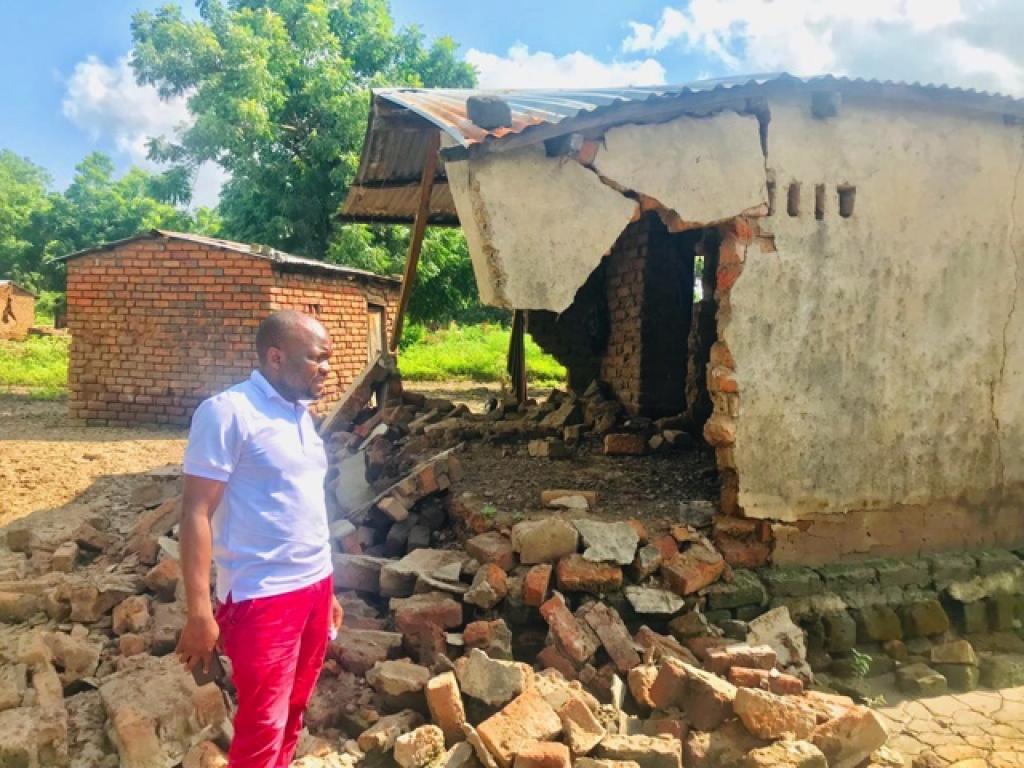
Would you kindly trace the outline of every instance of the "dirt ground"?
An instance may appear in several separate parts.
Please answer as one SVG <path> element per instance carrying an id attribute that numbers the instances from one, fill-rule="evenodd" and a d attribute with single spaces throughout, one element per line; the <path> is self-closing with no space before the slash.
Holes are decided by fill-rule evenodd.
<path id="1" fill-rule="evenodd" d="M 116 501 L 135 483 L 132 477 L 161 466 L 181 462 L 186 436 L 185 430 L 144 427 L 126 428 L 105 428 L 76 426 L 68 419 L 66 401 L 39 401 L 13 395 L 0 395 L 0 527 L 35 512 L 54 511 L 69 515 L 87 509 L 105 499 Z"/>

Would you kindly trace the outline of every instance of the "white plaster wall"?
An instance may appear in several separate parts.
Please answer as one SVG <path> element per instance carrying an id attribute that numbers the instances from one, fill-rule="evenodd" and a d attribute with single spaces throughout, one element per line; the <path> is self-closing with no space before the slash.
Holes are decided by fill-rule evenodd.
<path id="1" fill-rule="evenodd" d="M 839 117 L 823 121 L 811 117 L 805 103 L 771 103 L 767 161 L 777 178 L 777 211 L 761 225 L 775 234 L 777 253 L 762 253 L 753 245 L 732 294 L 723 333 L 736 361 L 741 397 L 734 456 L 740 479 L 740 503 L 747 515 L 789 520 L 820 513 L 886 508 L 952 499 L 968 505 L 983 504 L 995 488 L 1024 481 L 1024 327 L 1017 280 L 1024 244 L 1014 221 L 1024 221 L 1018 188 L 1022 158 L 1022 129 L 993 118 L 968 118 L 945 113 L 844 104 Z M 836 184 L 857 185 L 854 217 L 838 217 Z M 793 179 L 802 183 L 802 212 L 794 219 L 785 213 L 786 187 Z M 814 218 L 814 184 L 827 185 L 825 219 Z"/>
<path id="2" fill-rule="evenodd" d="M 685 222 L 708 224 L 732 218 L 740 211 L 760 205 L 766 200 L 765 158 L 760 145 L 759 124 L 755 117 L 728 111 L 709 117 L 680 117 L 666 123 L 643 125 L 630 124 L 609 129 L 604 135 L 604 147 L 599 151 L 594 164 L 597 171 L 620 186 L 656 199 L 664 206 L 672 210 Z"/>
<path id="3" fill-rule="evenodd" d="M 482 300 L 488 304 L 524 309 L 545 309 L 560 312 L 569 307 L 577 291 L 612 246 L 637 209 L 637 204 L 602 183 L 596 174 L 570 159 L 547 157 L 542 145 L 446 164 L 449 185 L 466 236 Z"/>

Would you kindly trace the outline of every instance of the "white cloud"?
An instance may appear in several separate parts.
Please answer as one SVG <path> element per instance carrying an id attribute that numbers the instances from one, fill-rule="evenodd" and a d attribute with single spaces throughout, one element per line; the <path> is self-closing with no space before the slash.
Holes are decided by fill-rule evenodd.
<path id="1" fill-rule="evenodd" d="M 478 87 L 486 89 L 517 88 L 564 88 L 607 87 L 637 85 L 656 85 L 665 83 L 665 71 L 662 65 L 652 58 L 634 61 L 621 61 L 603 62 L 589 55 L 579 51 L 558 57 L 551 53 L 542 51 L 530 52 L 527 46 L 519 44 L 510 48 L 505 57 L 471 48 L 464 58 L 478 70 Z"/>
<path id="2" fill-rule="evenodd" d="M 127 56 L 112 65 L 105 64 L 93 55 L 77 64 L 67 80 L 62 108 L 63 114 L 96 141 L 103 139 L 112 141 L 117 150 L 131 162 L 151 170 L 159 170 L 160 166 L 147 159 L 147 143 L 150 138 L 162 136 L 173 137 L 192 123 L 185 97 L 162 100 L 153 86 L 137 84 Z M 215 205 L 226 174 L 216 165 L 206 164 L 200 168 L 194 186 L 193 205 Z"/>
<path id="3" fill-rule="evenodd" d="M 1017 0 L 847 0 L 832 2 L 817 0 L 692 0 L 681 7 L 665 7 L 656 21 L 629 21 L 630 33 L 622 44 L 623 52 L 656 54 L 674 45 L 709 58 L 722 73 L 784 71 L 800 75 L 832 73 L 883 79 L 947 83 L 1024 95 L 1024 50 L 1018 43 L 1024 32 L 1024 4 Z"/>

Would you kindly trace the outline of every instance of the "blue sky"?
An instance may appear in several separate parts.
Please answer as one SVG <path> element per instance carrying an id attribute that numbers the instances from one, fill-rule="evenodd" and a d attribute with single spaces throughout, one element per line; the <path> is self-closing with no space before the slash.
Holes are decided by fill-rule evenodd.
<path id="1" fill-rule="evenodd" d="M 939 82 L 1024 95 L 1024 2 L 1018 0 L 619 0 L 538 0 L 455 2 L 448 0 L 392 0 L 393 15 L 400 24 L 418 23 L 430 37 L 449 33 L 460 45 L 460 54 L 477 67 L 482 87 L 580 87 L 680 82 L 701 77 L 772 71 L 814 74 L 826 72 L 898 80 Z M 158 7 L 169 0 L 3 0 L 0 4 L 0 91 L 5 107 L 0 125 L 0 147 L 25 155 L 49 170 L 58 188 L 70 181 L 75 164 L 94 148 L 108 152 L 122 169 L 134 162 L 145 165 L 145 137 L 172 132 L 189 118 L 183 102 L 161 103 L 151 89 L 137 86 L 124 62 L 130 50 L 130 17 L 135 10 Z M 197 182 L 197 199 L 214 203 L 222 175 L 210 167 Z"/>

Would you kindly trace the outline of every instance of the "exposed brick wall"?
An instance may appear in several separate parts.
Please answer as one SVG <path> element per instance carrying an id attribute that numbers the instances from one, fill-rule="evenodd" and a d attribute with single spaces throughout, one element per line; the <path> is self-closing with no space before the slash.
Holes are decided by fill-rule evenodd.
<path id="1" fill-rule="evenodd" d="M 269 260 L 189 242 L 168 239 L 134 241 L 105 252 L 86 255 L 69 261 L 67 281 L 68 325 L 72 337 L 69 376 L 69 415 L 97 425 L 139 423 L 187 425 L 200 400 L 248 376 L 256 363 L 253 341 L 258 323 L 274 309 L 318 304 L 321 318 L 331 330 L 336 355 L 329 397 L 336 397 L 366 362 L 367 302 L 362 285 L 347 278 L 278 272 Z M 393 307 L 397 300 L 397 287 L 388 289 L 373 287 L 372 298 Z M 329 319 L 335 308 L 344 316 L 341 322 Z"/>
<path id="2" fill-rule="evenodd" d="M 0 285 L 0 339 L 13 340 L 25 339 L 34 322 L 34 313 L 35 297 L 12 284 Z"/>
<path id="3" fill-rule="evenodd" d="M 644 267 L 653 215 L 647 215 L 626 227 L 605 260 L 607 299 L 610 325 L 606 350 L 601 362 L 601 378 L 610 385 L 615 395 L 629 412 L 636 413 L 640 411 L 642 384 L 641 354 L 642 342 L 642 312 L 644 288 Z"/>

